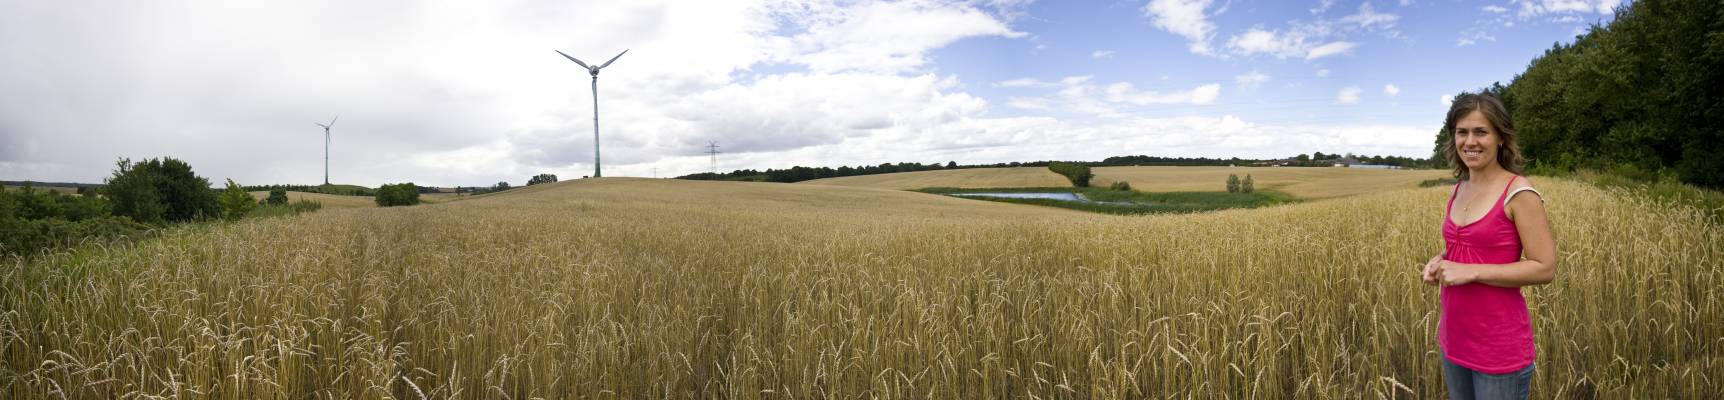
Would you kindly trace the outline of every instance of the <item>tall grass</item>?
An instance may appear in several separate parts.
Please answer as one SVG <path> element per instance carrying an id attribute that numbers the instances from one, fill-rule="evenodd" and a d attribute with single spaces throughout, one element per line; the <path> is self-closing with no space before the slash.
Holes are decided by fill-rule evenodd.
<path id="1" fill-rule="evenodd" d="M 1447 188 L 1416 189 L 1311 203 L 1200 214 L 1127 217 L 966 200 L 901 191 L 752 183 L 601 179 L 540 185 L 459 202 L 390 209 L 347 209 L 170 230 L 151 240 L 12 261 L 0 273 L 0 398 L 550 398 L 583 397 L 767 398 L 793 397 L 1286 398 L 1441 397 L 1443 389 L 1436 352 L 1437 294 L 1417 280 L 1416 268 L 1441 248 L 1437 230 Z M 1563 261 L 1555 284 L 1527 289 L 1540 349 L 1534 396 L 1706 397 L 1724 388 L 1724 228 L 1698 217 L 1702 212 L 1557 179 L 1542 179 Z"/>

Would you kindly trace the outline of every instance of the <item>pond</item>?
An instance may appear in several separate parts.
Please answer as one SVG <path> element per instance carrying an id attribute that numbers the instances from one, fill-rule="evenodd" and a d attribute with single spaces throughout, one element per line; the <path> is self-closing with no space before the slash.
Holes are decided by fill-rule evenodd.
<path id="1" fill-rule="evenodd" d="M 1047 199 L 1069 201 L 1089 202 L 1090 200 L 1076 193 L 1066 192 L 1026 192 L 1024 193 L 954 193 L 953 196 L 974 197 L 990 197 L 1003 198 L 1026 199 Z"/>

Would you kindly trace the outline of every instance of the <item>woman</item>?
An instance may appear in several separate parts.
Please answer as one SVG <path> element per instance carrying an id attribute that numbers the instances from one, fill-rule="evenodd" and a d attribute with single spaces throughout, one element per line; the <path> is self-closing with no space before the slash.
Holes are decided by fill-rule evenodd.
<path id="1" fill-rule="evenodd" d="M 1449 135 L 1443 150 L 1459 181 L 1449 200 L 1442 230 L 1446 251 L 1427 262 L 1422 277 L 1427 284 L 1441 286 L 1441 314 L 1438 331 L 1445 382 L 1452 399 L 1527 398 L 1535 365 L 1535 348 L 1528 309 L 1519 287 L 1546 284 L 1553 280 L 1557 264 L 1556 247 L 1540 195 L 1521 174 L 1521 160 L 1511 119 L 1500 100 L 1489 94 L 1465 94 L 1455 99 L 1445 122 L 1445 133 Z"/>

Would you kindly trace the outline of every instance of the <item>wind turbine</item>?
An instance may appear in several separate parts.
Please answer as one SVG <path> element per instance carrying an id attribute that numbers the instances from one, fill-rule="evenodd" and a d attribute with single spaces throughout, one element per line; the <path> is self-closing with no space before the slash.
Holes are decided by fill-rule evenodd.
<path id="1" fill-rule="evenodd" d="M 329 185 L 329 175 L 328 171 L 329 167 L 329 157 L 330 131 L 331 128 L 339 118 L 339 114 L 327 124 L 319 123 L 313 123 L 321 127 L 325 130 L 325 180 L 324 185 Z"/>
<path id="2" fill-rule="evenodd" d="M 603 64 L 595 66 L 591 66 L 573 57 L 561 52 L 560 50 L 554 50 L 559 54 L 588 70 L 592 78 L 592 87 L 594 102 L 594 128 L 595 146 L 594 150 L 595 154 L 595 172 L 593 176 L 596 178 L 602 176 L 599 153 L 598 102 L 596 82 L 601 69 L 606 67 L 619 58 L 629 50 L 625 50 Z"/>

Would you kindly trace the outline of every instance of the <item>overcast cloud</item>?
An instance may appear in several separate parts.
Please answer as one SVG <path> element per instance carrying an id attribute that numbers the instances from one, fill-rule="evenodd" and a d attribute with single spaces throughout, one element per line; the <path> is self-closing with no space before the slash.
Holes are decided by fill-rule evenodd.
<path id="1" fill-rule="evenodd" d="M 893 3 L 802 1 L 571 2 L 567 1 L 168 1 L 128 2 L 0 0 L 0 170 L 0 180 L 101 182 L 116 159 L 170 156 L 186 160 L 213 182 L 229 177 L 244 184 L 321 183 L 323 147 L 319 123 L 339 115 L 330 152 L 332 181 L 366 185 L 407 181 L 428 185 L 484 185 L 549 172 L 567 179 L 592 173 L 592 100 L 587 73 L 551 51 L 556 48 L 594 64 L 629 49 L 599 81 L 605 172 L 611 176 L 670 176 L 708 170 L 707 142 L 721 145 L 720 169 L 948 161 L 967 163 L 1052 159 L 1090 160 L 1121 155 L 1287 157 L 1290 149 L 1343 150 L 1374 154 L 1417 154 L 1431 142 L 1424 126 L 1261 125 L 1226 115 L 1151 118 L 1134 115 L 1129 107 L 1171 104 L 1210 105 L 1235 93 L 1219 81 L 1148 90 L 1123 82 L 1070 79 L 1060 82 L 971 80 L 939 69 L 929 53 L 960 41 L 984 38 L 1030 42 L 1035 34 L 1014 28 L 1025 1 L 914 1 Z M 965 89 L 993 85 L 1031 90 L 1028 95 L 990 101 Z M 1193 41 L 1214 36 L 1212 23 L 1177 25 Z M 995 112 L 1001 109 L 1074 111 L 1084 118 Z"/>

